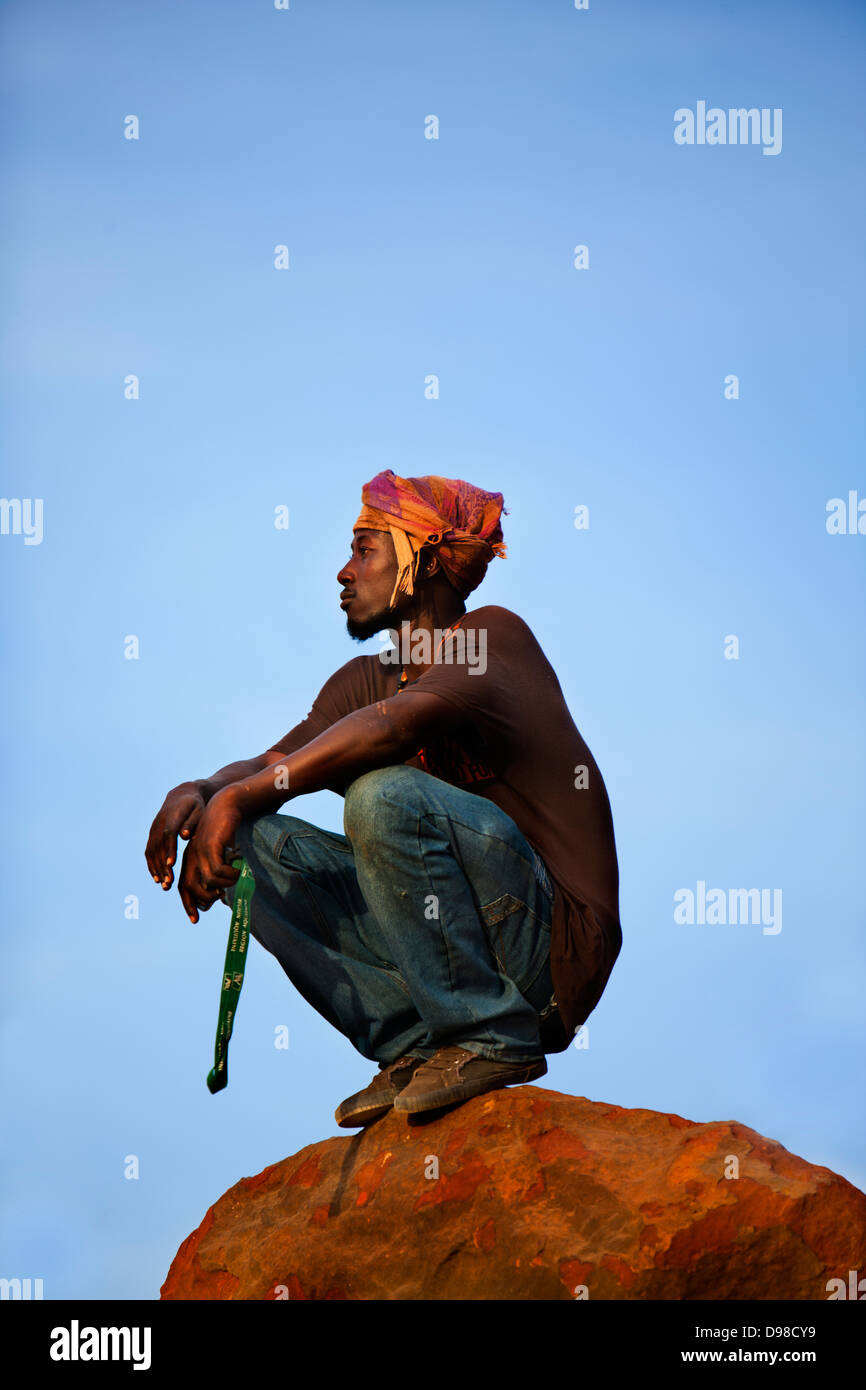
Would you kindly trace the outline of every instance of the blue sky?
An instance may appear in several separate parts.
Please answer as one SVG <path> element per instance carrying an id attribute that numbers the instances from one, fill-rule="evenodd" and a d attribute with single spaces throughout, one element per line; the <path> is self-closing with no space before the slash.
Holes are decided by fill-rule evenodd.
<path id="1" fill-rule="evenodd" d="M 44 500 L 42 543 L 0 534 L 5 671 L 3 728 L 6 964 L 12 978 L 3 1005 L 2 1275 L 43 1278 L 45 1297 L 155 1298 L 179 1244 L 232 1182 L 337 1131 L 333 1108 L 370 1078 L 371 1067 L 295 993 L 275 961 L 254 944 L 232 1044 L 229 1089 L 207 1092 L 228 913 L 217 906 L 195 926 L 148 878 L 143 855 L 149 825 L 169 787 L 265 749 L 300 720 L 329 673 L 360 650 L 346 635 L 336 596 L 364 481 L 380 470 L 461 477 L 505 494 L 508 560 L 495 562 L 476 599 L 513 608 L 533 627 L 604 776 L 612 804 L 620 865 L 624 948 L 589 1028 L 590 1048 L 552 1057 L 544 1086 L 606 1102 L 744 1124 L 866 1188 L 862 1109 L 864 948 L 864 536 L 827 534 L 827 501 L 866 491 L 863 463 L 863 8 L 856 3 L 566 4 L 291 3 L 79 4 L 10 1 L 3 6 L 3 496 Z M 783 109 L 783 149 L 675 144 L 674 111 L 707 105 Z M 782 889 L 783 930 L 674 923 L 674 893 L 706 885 Z M 324 792 L 285 809 L 341 830 L 342 802 Z M 123 138 L 127 115 L 139 116 L 139 140 Z M 589 268 L 574 269 L 574 246 L 589 247 Z M 139 376 L 139 400 L 124 399 L 127 375 Z M 272 1045 L 277 1025 L 290 1029 L 287 1052 Z M 279 244 L 289 246 L 289 270 L 273 268 Z M 423 138 L 428 115 L 439 117 L 439 140 Z M 589 507 L 589 529 L 573 527 L 577 505 Z M 289 507 L 289 530 L 273 527 L 278 505 Z"/>

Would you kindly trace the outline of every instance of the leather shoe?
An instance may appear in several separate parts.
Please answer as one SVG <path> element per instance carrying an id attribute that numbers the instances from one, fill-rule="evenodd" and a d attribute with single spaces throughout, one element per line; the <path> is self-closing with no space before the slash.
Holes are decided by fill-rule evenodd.
<path id="1" fill-rule="evenodd" d="M 397 1096 L 412 1079 L 415 1072 L 426 1059 L 422 1057 L 408 1054 L 383 1067 L 368 1087 L 343 1101 L 335 1112 L 335 1119 L 338 1126 L 347 1128 L 367 1125 L 388 1112 L 392 1107 Z"/>
<path id="2" fill-rule="evenodd" d="M 544 1055 L 529 1062 L 500 1062 L 483 1057 L 457 1046 L 450 1046 L 437 1051 L 432 1058 L 420 1065 L 409 1083 L 402 1089 L 394 1102 L 395 1112 L 416 1113 L 451 1105 L 495 1089 L 528 1082 L 546 1074 L 547 1064 Z"/>

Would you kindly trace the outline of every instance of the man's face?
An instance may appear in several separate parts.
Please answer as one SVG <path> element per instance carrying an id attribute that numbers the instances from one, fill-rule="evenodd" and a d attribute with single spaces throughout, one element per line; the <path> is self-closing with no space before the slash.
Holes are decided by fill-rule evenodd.
<path id="1" fill-rule="evenodd" d="M 338 574 L 337 579 L 341 586 L 341 606 L 347 617 L 347 630 L 354 639 L 362 641 L 389 627 L 397 627 L 415 605 L 413 596 L 402 596 L 393 609 L 388 606 L 397 576 L 397 560 L 390 532 L 368 529 L 355 531 L 351 549 L 351 558 Z"/>

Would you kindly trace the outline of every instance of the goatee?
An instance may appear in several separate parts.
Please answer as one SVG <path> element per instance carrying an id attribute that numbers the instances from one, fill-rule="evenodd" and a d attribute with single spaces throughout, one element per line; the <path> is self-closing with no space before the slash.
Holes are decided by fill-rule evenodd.
<path id="1" fill-rule="evenodd" d="M 348 634 L 356 641 L 362 642 L 386 629 L 399 629 L 402 621 L 410 617 L 415 607 L 414 596 L 406 595 L 394 606 L 383 610 L 363 622 L 347 617 L 346 626 Z"/>

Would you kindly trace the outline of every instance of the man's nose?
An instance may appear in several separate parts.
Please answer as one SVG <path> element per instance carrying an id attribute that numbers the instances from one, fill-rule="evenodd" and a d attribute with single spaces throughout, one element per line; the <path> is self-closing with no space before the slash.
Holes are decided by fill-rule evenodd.
<path id="1" fill-rule="evenodd" d="M 344 586 L 352 580 L 353 576 L 351 570 L 351 559 L 338 573 L 337 578 L 337 582 Z"/>

